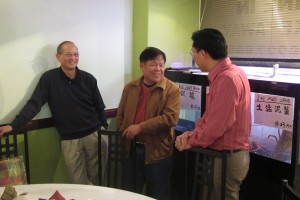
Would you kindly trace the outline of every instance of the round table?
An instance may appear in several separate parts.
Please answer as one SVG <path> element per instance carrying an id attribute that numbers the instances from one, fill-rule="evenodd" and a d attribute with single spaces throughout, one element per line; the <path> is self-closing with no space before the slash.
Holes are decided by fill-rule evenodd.
<path id="1" fill-rule="evenodd" d="M 99 186 L 86 185 L 74 184 L 31 184 L 27 185 L 22 185 L 12 186 L 17 190 L 18 195 L 27 191 L 28 195 L 25 199 L 28 200 L 48 199 L 57 191 L 67 200 L 152 200 L 154 199 L 143 195 L 127 191 L 118 189 Z M 0 187 L 0 197 L 4 191 L 4 187 Z"/>

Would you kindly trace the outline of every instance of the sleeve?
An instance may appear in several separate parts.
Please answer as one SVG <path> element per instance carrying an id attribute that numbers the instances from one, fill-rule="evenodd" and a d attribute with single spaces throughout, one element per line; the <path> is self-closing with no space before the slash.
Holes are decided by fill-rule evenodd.
<path id="1" fill-rule="evenodd" d="M 96 110 L 98 114 L 99 119 L 101 123 L 101 127 L 102 126 L 106 129 L 108 126 L 107 119 L 105 111 L 105 105 L 99 89 L 97 85 L 97 81 L 98 80 L 94 79 L 94 101 Z"/>
<path id="2" fill-rule="evenodd" d="M 116 126 L 117 130 L 120 130 L 122 126 L 124 118 L 124 112 L 126 104 L 127 95 L 125 94 L 128 94 L 128 86 L 129 85 L 125 86 L 122 92 L 122 94 L 120 102 L 117 110 L 116 119 Z"/>
<path id="3" fill-rule="evenodd" d="M 10 125 L 11 125 L 13 129 L 19 128 L 27 123 L 31 120 L 36 116 L 36 114 L 40 112 L 41 108 L 48 100 L 48 85 L 47 78 L 43 74 L 31 97 L 27 102 L 20 112 L 15 118 Z"/>

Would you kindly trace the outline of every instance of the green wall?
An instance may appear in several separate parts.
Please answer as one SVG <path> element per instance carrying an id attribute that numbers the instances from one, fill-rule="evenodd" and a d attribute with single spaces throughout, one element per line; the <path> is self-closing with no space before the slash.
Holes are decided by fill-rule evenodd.
<path id="1" fill-rule="evenodd" d="M 133 52 L 132 65 L 133 63 L 132 77 L 135 78 L 139 76 L 140 75 L 139 66 L 139 56 L 140 52 L 148 45 L 147 37 L 148 39 L 148 0 L 133 0 L 133 48 Z"/>
<path id="2" fill-rule="evenodd" d="M 55 128 L 48 128 L 44 129 L 36 130 L 28 133 L 30 168 L 30 173 L 31 183 L 53 183 L 51 182 L 60 183 L 65 183 L 69 182 L 69 178 L 65 166 L 62 155 L 60 151 L 60 141 L 59 136 Z"/>
<path id="3" fill-rule="evenodd" d="M 191 44 L 191 33 L 199 28 L 199 0 L 150 0 L 148 1 L 134 0 L 133 19 L 133 56 L 132 60 L 133 66 L 133 78 L 137 78 L 140 74 L 138 57 L 141 51 L 147 46 L 154 46 L 164 51 L 167 57 L 166 67 L 169 67 L 172 62 L 185 62 L 185 64 L 190 64 L 191 60 L 190 54 Z"/>

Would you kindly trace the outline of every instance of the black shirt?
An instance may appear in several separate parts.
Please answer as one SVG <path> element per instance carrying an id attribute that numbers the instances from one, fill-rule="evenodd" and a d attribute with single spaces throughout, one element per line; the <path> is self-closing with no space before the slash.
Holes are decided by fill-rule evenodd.
<path id="1" fill-rule="evenodd" d="M 57 68 L 48 71 L 43 74 L 31 97 L 18 116 L 13 121 L 11 125 L 14 129 L 19 127 L 30 121 L 41 109 L 44 103 L 48 102 L 54 121 L 54 124 L 60 134 L 62 139 L 75 139 L 83 137 L 95 131 L 98 127 L 102 126 L 107 127 L 107 121 L 104 110 L 105 106 L 97 85 L 97 81 L 94 76 L 86 72 L 76 68 L 77 73 L 75 79 L 68 78 L 64 73 L 61 68 Z"/>

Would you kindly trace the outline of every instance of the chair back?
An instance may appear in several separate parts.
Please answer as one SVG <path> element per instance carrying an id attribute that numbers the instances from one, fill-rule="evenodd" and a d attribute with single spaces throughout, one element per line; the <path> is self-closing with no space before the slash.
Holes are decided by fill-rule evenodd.
<path id="1" fill-rule="evenodd" d="M 18 134 L 12 133 L 8 133 L 3 137 L 0 140 L 0 159 L 2 159 L 14 157 L 18 156 L 17 136 L 17 135 Z"/>
<path id="2" fill-rule="evenodd" d="M 281 196 L 281 200 L 300 200 L 300 195 L 294 188 L 289 185 L 288 180 L 284 180 L 286 179 L 282 180 Z"/>
<path id="3" fill-rule="evenodd" d="M 124 144 L 122 141 L 122 132 L 113 130 L 102 130 L 98 129 L 98 152 L 102 153 L 98 153 L 99 167 L 99 184 L 103 186 L 117 188 L 121 189 L 122 168 L 122 164 L 124 160 Z"/>
<path id="4" fill-rule="evenodd" d="M 192 195 L 191 199 L 193 200 L 200 199 L 211 199 L 212 192 L 212 188 L 214 184 L 214 172 L 215 158 L 221 158 L 222 160 L 222 168 L 221 189 L 220 199 L 225 200 L 225 189 L 226 167 L 226 153 L 219 151 L 217 151 L 210 149 L 199 147 L 193 147 L 186 152 L 194 152 L 196 153 L 195 162 L 194 180 L 193 184 Z"/>
<path id="5" fill-rule="evenodd" d="M 28 146 L 28 140 L 27 131 L 25 128 L 22 128 L 6 134 L 0 140 L 0 185 L 3 186 L 17 184 L 23 184 L 30 183 L 29 159 Z M 23 152 L 19 151 L 19 147 L 22 147 Z M 25 159 L 25 164 L 23 163 Z"/>

